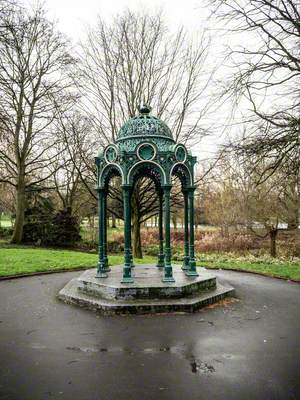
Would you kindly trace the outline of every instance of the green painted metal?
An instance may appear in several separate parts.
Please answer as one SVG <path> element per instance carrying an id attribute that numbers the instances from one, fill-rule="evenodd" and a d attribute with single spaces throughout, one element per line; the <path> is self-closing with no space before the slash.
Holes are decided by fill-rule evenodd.
<path id="1" fill-rule="evenodd" d="M 131 233 L 130 235 L 130 246 L 129 244 L 130 252 L 131 268 L 134 268 L 135 266 L 133 260 L 132 248 Z M 131 220 L 132 213 L 131 211 L 132 207 L 131 200 L 133 191 L 131 187 L 130 194 L 129 204 L 130 216 L 130 229 L 131 227 L 131 222 L 132 218 Z"/>
<path id="2" fill-rule="evenodd" d="M 138 115 L 128 120 L 119 131 L 116 141 L 108 145 L 105 149 L 100 151 L 95 160 L 97 167 L 98 182 L 97 186 L 99 195 L 98 203 L 99 213 L 99 259 L 97 276 L 106 278 L 108 270 L 106 216 L 106 199 L 110 179 L 115 176 L 120 176 L 122 181 L 124 205 L 124 266 L 123 283 L 129 283 L 133 282 L 131 270 L 133 263 L 131 244 L 131 193 L 135 183 L 141 176 L 146 176 L 152 179 L 159 192 L 159 250 L 157 266 L 164 267 L 163 282 L 173 282 L 171 259 L 170 228 L 170 195 L 172 176 L 176 176 L 180 179 L 185 202 L 184 257 L 182 269 L 190 276 L 197 275 L 194 251 L 194 208 L 193 204 L 194 190 L 194 167 L 197 159 L 189 153 L 183 144 L 175 143 L 170 130 L 166 124 L 158 118 L 150 115 L 151 108 L 147 106 L 142 106 Z M 165 210 L 163 215 L 163 199 Z"/>
<path id="3" fill-rule="evenodd" d="M 198 276 L 197 270 L 196 267 L 196 262 L 194 252 L 194 191 L 195 189 L 196 188 L 192 187 L 188 189 L 189 211 L 189 242 L 189 269 L 185 273 L 189 276 Z"/>
<path id="4" fill-rule="evenodd" d="M 163 282 L 175 282 L 174 277 L 173 279 L 173 274 L 171 262 L 171 247 L 170 224 L 170 197 L 171 185 L 170 185 L 163 187 L 165 200 L 165 262 Z"/>
<path id="5" fill-rule="evenodd" d="M 144 144 L 138 148 L 138 154 L 141 159 L 146 161 L 149 160 L 153 159 L 153 158 L 155 155 L 155 148 L 149 144 Z"/>
<path id="6" fill-rule="evenodd" d="M 189 221 L 188 196 L 188 192 L 185 188 L 185 190 L 183 190 L 184 202 L 184 256 L 182 268 L 184 270 L 188 270 L 189 268 Z"/>
<path id="7" fill-rule="evenodd" d="M 164 268 L 165 264 L 164 250 L 164 246 L 163 241 L 164 241 L 163 234 L 163 192 L 161 189 L 159 192 L 159 218 L 158 222 L 159 228 L 159 251 L 158 258 L 157 267 L 162 268 Z"/>
<path id="8" fill-rule="evenodd" d="M 134 281 L 131 274 L 131 264 L 132 266 L 130 243 L 131 245 L 131 237 L 130 204 L 130 195 L 131 187 L 127 185 L 123 185 L 123 195 L 124 217 L 124 266 L 122 283 L 133 283 Z"/>
<path id="9" fill-rule="evenodd" d="M 103 222 L 102 226 L 103 230 L 103 258 L 104 268 L 105 272 L 110 272 L 110 269 L 108 265 L 107 246 L 107 190 L 105 190 L 103 196 Z"/>
<path id="10" fill-rule="evenodd" d="M 173 143 L 174 141 L 171 130 L 169 128 L 163 121 L 156 117 L 150 115 L 151 108 L 146 106 L 140 109 L 139 115 L 129 119 L 122 127 L 118 133 L 117 142 L 125 140 L 129 137 L 140 137 L 142 142 L 146 136 L 168 137 Z"/>
<path id="11" fill-rule="evenodd" d="M 96 277 L 99 278 L 106 278 L 107 276 L 105 269 L 104 252 L 104 240 L 103 236 L 104 214 L 104 205 L 103 201 L 104 197 L 104 190 L 102 189 L 98 189 L 98 199 L 99 221 L 99 245 L 98 249 L 99 258 Z"/>

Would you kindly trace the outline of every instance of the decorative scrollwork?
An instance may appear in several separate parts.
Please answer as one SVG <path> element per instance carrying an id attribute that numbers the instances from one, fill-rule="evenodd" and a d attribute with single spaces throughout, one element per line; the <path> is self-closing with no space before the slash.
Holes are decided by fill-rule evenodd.
<path id="1" fill-rule="evenodd" d="M 173 167 L 171 174 L 177 177 L 178 177 L 181 183 L 182 187 L 186 187 L 192 185 L 192 177 L 191 173 L 186 165 L 185 165 L 181 163 L 177 163 L 179 164 L 175 164 L 174 169 Z"/>
<path id="2" fill-rule="evenodd" d="M 122 151 L 129 152 L 133 152 L 139 144 L 143 143 L 143 142 L 147 141 L 148 138 L 144 137 L 143 138 L 139 137 L 131 137 L 118 142 L 117 144 L 121 152 Z M 159 137 L 159 138 L 155 137 L 151 137 L 151 142 L 156 145 L 157 149 L 164 152 L 169 151 L 172 146 L 174 145 L 173 141 L 172 141 L 168 138 Z"/>
<path id="3" fill-rule="evenodd" d="M 134 184 L 136 181 L 142 177 L 146 177 L 152 179 L 155 183 L 157 186 L 161 186 L 162 182 L 164 182 L 164 179 L 163 174 L 159 166 L 154 163 L 150 162 L 139 162 L 134 168 L 131 172 L 129 177 L 128 178 L 130 184 Z"/>
<path id="4" fill-rule="evenodd" d="M 142 136 L 146 137 L 153 136 L 165 136 L 173 139 L 172 134 L 168 126 L 164 122 L 157 118 L 153 116 L 147 115 L 139 115 L 128 120 L 123 126 L 120 130 L 118 136 L 117 140 L 132 136 Z"/>
<path id="5" fill-rule="evenodd" d="M 116 165 L 112 164 L 108 164 L 102 171 L 101 175 L 100 176 L 99 186 L 103 187 L 104 186 L 108 186 L 109 182 L 112 178 L 117 176 L 122 177 L 121 174 L 120 170 Z"/>

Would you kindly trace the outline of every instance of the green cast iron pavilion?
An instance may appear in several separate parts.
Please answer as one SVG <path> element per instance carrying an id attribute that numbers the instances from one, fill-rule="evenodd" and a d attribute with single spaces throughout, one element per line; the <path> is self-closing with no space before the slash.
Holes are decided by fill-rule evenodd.
<path id="1" fill-rule="evenodd" d="M 115 143 L 109 144 L 95 159 L 97 167 L 97 183 L 99 218 L 99 259 L 97 271 L 97 278 L 106 278 L 109 272 L 107 252 L 107 199 L 110 179 L 118 175 L 122 182 L 124 217 L 124 262 L 122 283 L 134 283 L 134 278 L 132 273 L 133 263 L 131 244 L 131 196 L 136 182 L 142 177 L 150 178 L 154 183 L 159 197 L 159 247 L 157 267 L 163 269 L 162 282 L 174 282 L 171 260 L 170 215 L 170 194 L 172 186 L 172 176 L 176 176 L 180 179 L 184 202 L 184 256 L 182 269 L 187 276 L 198 276 L 194 251 L 194 167 L 197 159 L 189 153 L 184 145 L 174 141 L 171 131 L 164 122 L 150 114 L 151 108 L 143 105 L 139 110 L 139 115 L 129 119 L 120 130 Z"/>

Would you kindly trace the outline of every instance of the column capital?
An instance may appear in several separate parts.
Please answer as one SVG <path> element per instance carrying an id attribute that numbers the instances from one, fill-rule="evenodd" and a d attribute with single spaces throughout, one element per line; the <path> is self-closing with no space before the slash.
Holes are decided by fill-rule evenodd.
<path id="1" fill-rule="evenodd" d="M 172 186 L 171 184 L 167 184 L 165 185 L 161 185 L 161 187 L 164 193 L 165 192 L 170 192 L 172 187 Z"/>
<path id="2" fill-rule="evenodd" d="M 133 186 L 130 184 L 124 184 L 120 186 L 123 188 L 121 189 L 127 190 L 131 190 Z"/>
<path id="3" fill-rule="evenodd" d="M 188 193 L 194 193 L 195 189 L 196 191 L 196 186 L 188 186 L 186 189 Z"/>

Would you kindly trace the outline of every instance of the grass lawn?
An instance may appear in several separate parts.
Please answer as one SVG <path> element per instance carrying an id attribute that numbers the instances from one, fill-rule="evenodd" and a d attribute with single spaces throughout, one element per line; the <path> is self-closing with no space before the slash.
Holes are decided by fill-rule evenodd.
<path id="1" fill-rule="evenodd" d="M 273 277 L 278 277 L 300 281 L 300 260 L 290 261 L 279 259 L 272 259 L 268 258 L 264 259 L 258 259 L 254 257 L 225 257 L 222 255 L 214 254 L 216 255 L 208 255 L 200 258 L 200 262 L 196 262 L 198 266 L 202 266 L 206 268 L 217 269 L 228 269 L 239 270 L 258 273 Z"/>
<path id="2" fill-rule="evenodd" d="M 76 251 L 43 249 L 26 247 L 25 246 L 21 247 L 4 246 L 0 248 L 0 276 L 5 276 L 47 271 L 56 271 L 75 268 L 91 268 L 96 267 L 98 258 L 96 254 L 85 253 Z M 109 257 L 109 261 L 111 265 L 121 264 L 123 261 L 123 255 L 114 255 Z M 136 263 L 153 263 L 154 259 L 151 257 L 146 257 L 142 260 L 135 260 Z"/>
<path id="3" fill-rule="evenodd" d="M 0 217 L 0 227 L 6 228 L 10 228 L 12 226 L 11 222 L 11 218 L 7 215 L 2 214 Z"/>
<path id="4" fill-rule="evenodd" d="M 98 258 L 97 254 L 67 250 L 57 250 L 24 246 L 16 246 L 7 244 L 4 240 L 0 240 L 0 276 L 5 276 L 23 274 L 37 272 L 65 270 L 76 268 L 91 268 L 96 267 Z M 244 257 L 240 257 L 232 255 L 218 254 L 204 254 L 197 263 L 198 266 L 215 269 L 233 269 L 259 273 L 275 277 L 281 277 L 300 281 L 300 260 L 292 262 L 280 259 L 259 259 L 250 256 Z M 123 254 L 109 256 L 109 261 L 110 265 L 117 265 L 123 263 Z M 135 259 L 135 263 L 156 263 L 156 257 L 145 256 L 142 260 Z"/>

